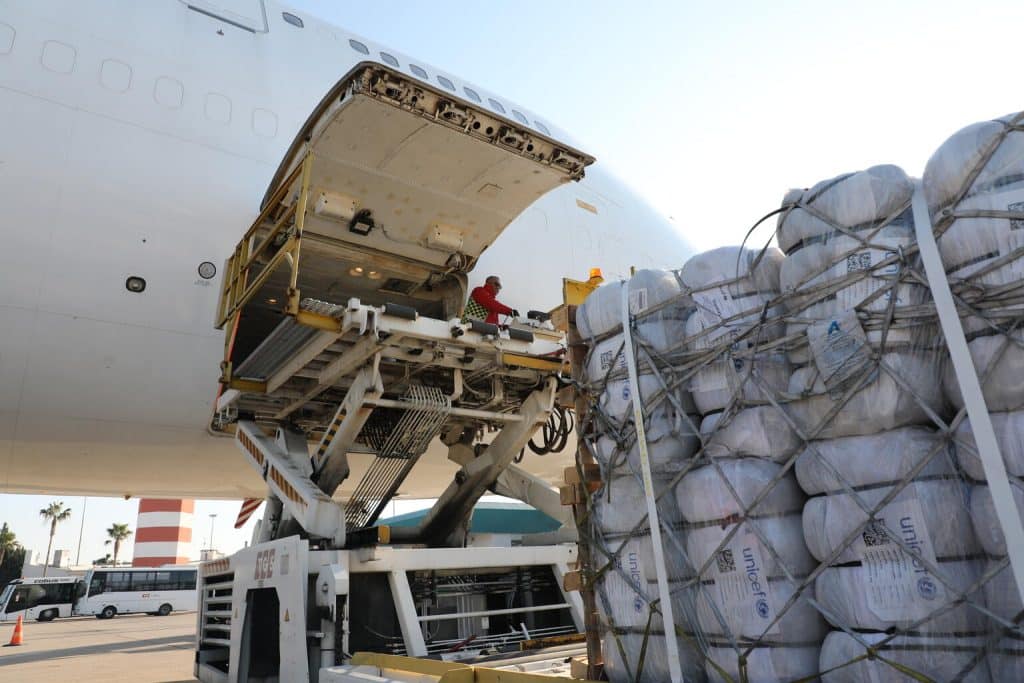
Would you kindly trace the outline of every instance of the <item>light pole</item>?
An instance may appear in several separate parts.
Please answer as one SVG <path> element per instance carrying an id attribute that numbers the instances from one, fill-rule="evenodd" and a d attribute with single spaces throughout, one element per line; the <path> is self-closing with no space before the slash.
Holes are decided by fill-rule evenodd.
<path id="1" fill-rule="evenodd" d="M 211 529 L 209 541 L 210 550 L 213 551 L 214 547 L 213 536 L 214 526 L 214 522 L 217 515 L 216 513 L 211 513 L 209 516 L 211 520 Z"/>
<path id="2" fill-rule="evenodd" d="M 75 565 L 80 566 L 80 557 L 84 527 L 84 522 L 87 499 L 87 497 L 83 497 L 82 512 L 82 516 L 80 526 L 80 534 L 76 554 L 76 560 Z"/>

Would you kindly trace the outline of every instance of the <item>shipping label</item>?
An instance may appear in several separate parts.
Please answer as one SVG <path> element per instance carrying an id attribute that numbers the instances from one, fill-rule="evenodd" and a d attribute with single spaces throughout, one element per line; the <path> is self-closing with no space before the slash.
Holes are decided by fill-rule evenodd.
<path id="1" fill-rule="evenodd" d="M 744 635 L 748 637 L 757 637 L 763 633 L 774 635 L 779 633 L 779 623 L 774 623 L 770 629 L 765 629 L 776 619 L 776 611 L 765 569 L 764 553 L 761 542 L 753 532 L 741 530 L 718 554 L 710 567 L 718 597 L 716 604 L 733 635 Z"/>
<path id="2" fill-rule="evenodd" d="M 886 506 L 858 535 L 852 547 L 862 564 L 866 600 L 869 608 L 878 618 L 886 621 L 903 622 L 921 619 L 932 613 L 945 602 L 946 594 L 944 586 L 921 561 L 907 553 L 887 532 L 891 532 L 905 544 L 919 553 L 931 567 L 937 560 L 918 497 L 912 494 Z"/>
<path id="3" fill-rule="evenodd" d="M 858 378 L 870 362 L 870 350 L 865 333 L 857 317 L 857 312 L 850 310 L 837 317 L 822 320 L 809 325 L 806 332 L 814 360 L 826 388 L 832 393 L 841 393 L 847 385 Z"/>

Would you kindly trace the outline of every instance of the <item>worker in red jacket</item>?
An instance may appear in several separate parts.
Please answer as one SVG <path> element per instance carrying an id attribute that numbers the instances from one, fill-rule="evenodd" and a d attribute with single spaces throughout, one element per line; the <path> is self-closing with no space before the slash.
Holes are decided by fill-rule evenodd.
<path id="1" fill-rule="evenodd" d="M 483 320 L 487 323 L 498 324 L 498 314 L 519 317 L 519 312 L 499 302 L 496 297 L 502 286 L 500 279 L 493 275 L 487 277 L 483 286 L 476 287 L 472 292 L 466 305 L 463 320 L 475 319 Z"/>

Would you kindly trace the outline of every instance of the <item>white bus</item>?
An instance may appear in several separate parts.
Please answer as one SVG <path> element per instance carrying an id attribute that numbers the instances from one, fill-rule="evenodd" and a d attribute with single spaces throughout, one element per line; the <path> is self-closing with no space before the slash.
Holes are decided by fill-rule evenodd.
<path id="1" fill-rule="evenodd" d="M 49 621 L 57 617 L 67 617 L 72 615 L 75 601 L 85 593 L 85 584 L 80 577 L 74 576 L 20 579 L 10 582 L 0 593 L 0 621 L 15 621 L 19 615 L 29 620 Z"/>
<path id="2" fill-rule="evenodd" d="M 80 615 L 94 615 L 98 618 L 107 619 L 112 618 L 118 614 L 143 613 L 165 616 L 174 611 L 194 611 L 197 607 L 197 571 L 195 567 L 170 566 L 155 568 L 95 568 L 86 573 L 84 582 L 86 590 L 76 603 L 73 612 Z"/>
<path id="3" fill-rule="evenodd" d="M 29 620 L 49 621 L 55 618 L 76 615 L 94 615 L 98 618 L 109 619 L 119 614 L 144 613 L 165 616 L 174 611 L 196 610 L 197 604 L 197 571 L 195 567 L 172 566 L 156 568 L 95 568 L 87 572 L 84 577 L 59 577 L 19 579 L 7 585 L 0 594 L 0 621 L 14 621 L 19 615 Z"/>

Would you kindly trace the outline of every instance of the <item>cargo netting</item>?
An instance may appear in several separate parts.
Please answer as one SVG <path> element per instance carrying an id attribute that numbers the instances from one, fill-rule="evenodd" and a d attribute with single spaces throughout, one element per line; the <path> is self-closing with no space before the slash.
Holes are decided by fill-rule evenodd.
<path id="1" fill-rule="evenodd" d="M 1024 495 L 1024 113 L 966 127 L 941 145 L 917 182 L 895 165 L 876 166 L 793 191 L 751 233 L 764 248 L 726 247 L 696 255 L 675 271 L 638 270 L 629 281 L 602 285 L 577 309 L 576 324 L 588 347 L 584 375 L 575 379 L 589 406 L 580 423 L 581 459 L 591 453 L 601 469 L 602 488 L 591 494 L 580 533 L 593 558 L 590 581 L 599 611 L 606 676 L 614 683 L 669 681 L 669 649 L 674 638 L 684 680 L 772 682 L 1024 681 L 1022 607 L 999 523 L 918 248 L 912 204 L 916 186 L 927 200 L 933 231 L 1020 513 Z M 633 405 L 634 386 L 640 390 L 643 430 L 675 627 L 666 630 Z M 622 330 L 627 304 L 630 346 Z"/>

